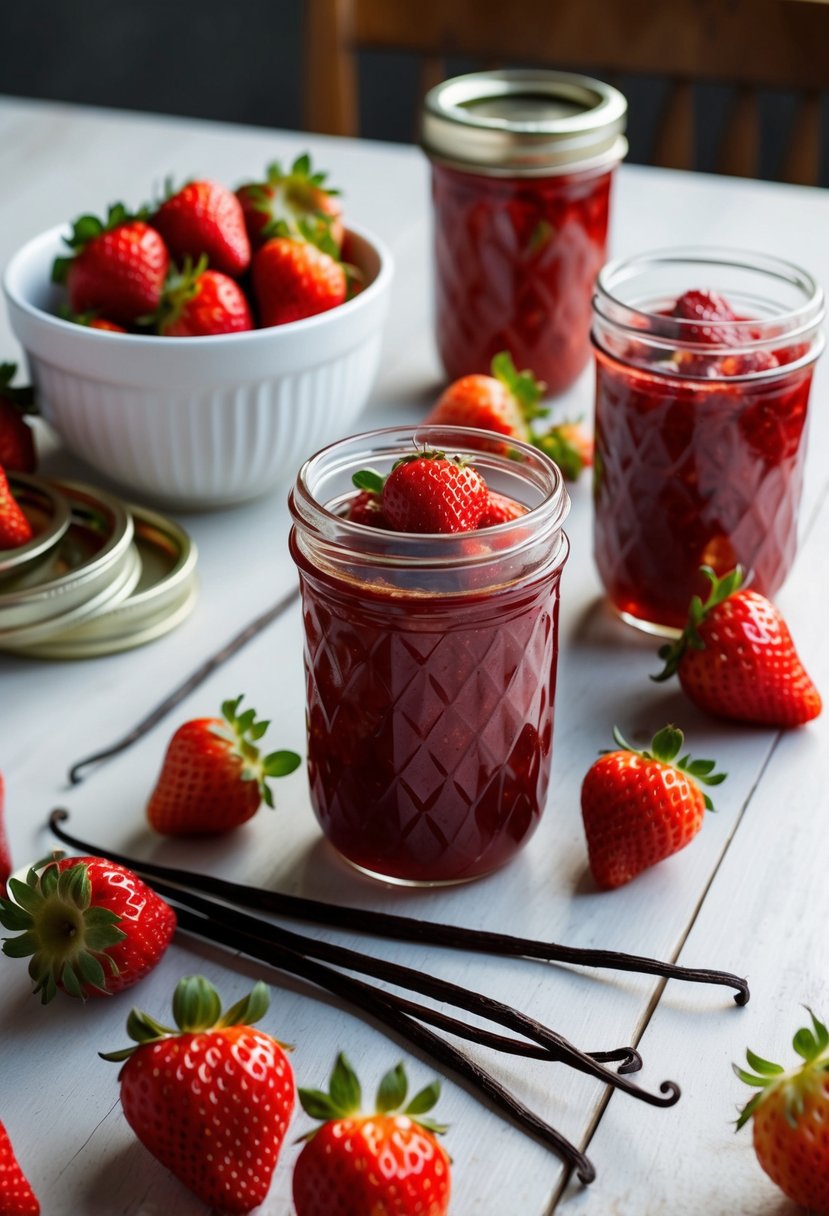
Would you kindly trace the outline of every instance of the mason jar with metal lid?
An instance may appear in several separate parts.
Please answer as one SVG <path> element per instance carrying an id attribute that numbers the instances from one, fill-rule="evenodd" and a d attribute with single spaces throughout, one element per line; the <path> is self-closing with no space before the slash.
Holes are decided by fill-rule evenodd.
<path id="1" fill-rule="evenodd" d="M 519 69 L 473 73 L 445 81 L 426 94 L 420 140 L 432 163 L 435 232 L 437 345 L 449 379 L 471 373 L 488 373 L 493 355 L 508 349 L 518 367 L 532 370 L 552 395 L 566 390 L 586 364 L 590 354 L 591 301 L 596 275 L 605 260 L 612 173 L 628 149 L 624 133 L 628 103 L 620 92 L 602 82 L 575 74 Z"/>

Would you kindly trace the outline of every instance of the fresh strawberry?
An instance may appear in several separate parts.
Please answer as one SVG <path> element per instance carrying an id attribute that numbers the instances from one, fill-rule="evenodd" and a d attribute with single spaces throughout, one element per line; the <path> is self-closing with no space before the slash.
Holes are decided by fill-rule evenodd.
<path id="1" fill-rule="evenodd" d="M 402 1063 L 383 1077 L 377 1092 L 376 1113 L 367 1115 L 360 1112 L 362 1098 L 359 1080 L 344 1055 L 339 1055 L 331 1075 L 329 1092 L 301 1088 L 298 1093 L 304 1110 L 312 1117 L 325 1121 L 312 1133 L 295 1164 L 293 1179 L 293 1199 L 298 1216 L 445 1216 L 449 1205 L 451 1184 L 450 1159 L 436 1137 L 446 1129 L 425 1117 L 439 1097 L 439 1085 L 435 1081 L 406 1103 L 408 1084 Z"/>
<path id="2" fill-rule="evenodd" d="M 424 533 L 455 533 L 471 531 L 478 528 L 488 502 L 488 490 L 483 478 L 474 468 L 459 457 L 447 457 L 444 452 L 423 450 L 398 460 L 387 477 L 383 478 L 372 470 L 360 470 L 352 479 L 358 489 L 380 496 L 383 515 L 389 528 L 394 531 Z"/>
<path id="3" fill-rule="evenodd" d="M 131 217 L 121 203 L 110 207 L 106 223 L 88 214 L 75 221 L 71 237 L 64 238 L 74 256 L 55 259 L 52 280 L 67 285 L 70 310 L 75 314 L 99 313 L 120 324 L 129 325 L 157 310 L 169 265 L 169 253 L 158 232 L 140 219 Z"/>
<path id="4" fill-rule="evenodd" d="M 479 528 L 489 527 L 504 523 L 515 521 L 527 513 L 527 509 L 524 505 L 509 497 L 493 491 L 488 490 L 486 506 L 478 524 Z"/>
<path id="5" fill-rule="evenodd" d="M 175 1030 L 134 1009 L 127 1023 L 127 1032 L 138 1045 L 101 1056 L 108 1061 L 126 1061 L 120 1073 L 120 1099 L 127 1122 L 148 1151 L 211 1209 L 243 1214 L 264 1202 L 294 1106 L 293 1072 L 280 1042 L 252 1026 L 268 1011 L 269 997 L 265 984 L 257 983 L 249 995 L 223 1014 L 217 991 L 203 977 L 187 977 L 178 983 L 173 1000 Z"/>
<path id="6" fill-rule="evenodd" d="M 16 1158 L 10 1139 L 4 1125 L 0 1121 L 0 1216 L 39 1216 L 41 1209 L 38 1201 Z"/>
<path id="7" fill-rule="evenodd" d="M 267 778 L 277 778 L 294 772 L 301 758 L 291 751 L 278 751 L 261 757 L 257 744 L 270 724 L 266 721 L 258 722 L 252 709 L 239 713 L 242 696 L 222 703 L 222 718 L 202 718 L 186 722 L 175 732 L 167 748 L 161 771 L 147 807 L 149 822 L 156 831 L 170 835 L 213 834 L 230 830 L 251 818 L 264 800 L 269 807 L 275 805 Z"/>
<path id="8" fill-rule="evenodd" d="M 233 277 L 241 275 L 250 265 L 251 251 L 241 205 L 235 195 L 220 183 L 204 180 L 190 182 L 164 201 L 153 216 L 152 223 L 163 238 L 176 262 L 189 257 L 195 262 L 205 254 L 212 269 Z"/>
<path id="9" fill-rule="evenodd" d="M 2 773 L 0 773 L 0 899 L 6 895 L 6 884 L 12 872 L 12 864 L 5 824 L 5 787 Z"/>
<path id="10" fill-rule="evenodd" d="M 790 1073 L 748 1050 L 746 1054 L 751 1073 L 734 1064 L 737 1077 L 759 1090 L 744 1108 L 737 1122 L 737 1131 L 752 1120 L 754 1149 L 760 1166 L 791 1201 L 812 1213 L 829 1215 L 829 1031 L 809 1009 L 813 1027 L 799 1029 L 793 1040 L 794 1049 L 804 1062 Z"/>
<path id="11" fill-rule="evenodd" d="M 72 857 L 53 861 L 29 870 L 25 883 L 12 877 L 8 884 L 9 898 L 0 899 L 0 924 L 11 931 L 21 931 L 21 936 L 6 939 L 2 951 L 9 957 L 31 957 L 29 973 L 44 1004 L 54 997 L 58 988 L 74 997 L 102 996 L 119 992 L 135 984 L 156 966 L 171 940 L 177 923 L 173 910 L 126 867 L 97 857 Z"/>
<path id="12" fill-rule="evenodd" d="M 79 313 L 74 313 L 67 307 L 59 311 L 62 319 L 93 329 L 109 332 L 124 333 L 128 332 L 125 327 L 93 312 Z"/>
<path id="13" fill-rule="evenodd" d="M 370 490 L 361 490 L 349 503 L 346 515 L 346 520 L 377 528 L 388 529 L 388 524 L 383 513 L 381 495 Z"/>
<path id="14" fill-rule="evenodd" d="M 491 366 L 492 375 L 470 374 L 450 384 L 426 418 L 427 424 L 471 427 L 487 430 L 525 441 L 530 439 L 529 423 L 534 419 L 545 415 L 548 411 L 539 404 L 545 386 L 528 371 L 518 372 L 509 352 L 505 351 L 494 356 Z"/>
<path id="15" fill-rule="evenodd" d="M 32 527 L 20 506 L 14 497 L 4 470 L 0 466 L 0 551 L 14 549 L 28 543 L 33 537 Z"/>
<path id="16" fill-rule="evenodd" d="M 15 363 L 0 363 L 0 467 L 6 470 L 28 473 L 34 472 L 37 464 L 33 432 L 22 415 L 33 412 L 34 391 L 29 386 L 13 388 L 11 383 L 17 371 Z"/>
<path id="17" fill-rule="evenodd" d="M 676 300 L 671 315 L 679 320 L 699 322 L 699 325 L 683 327 L 683 336 L 691 341 L 702 342 L 720 342 L 731 331 L 721 323 L 738 320 L 729 303 L 717 293 L 711 291 L 689 290 Z M 713 328 L 705 322 L 715 322 Z"/>
<path id="18" fill-rule="evenodd" d="M 207 260 L 204 256 L 195 267 L 187 261 L 182 271 L 172 275 L 166 284 L 157 320 L 157 330 L 161 335 L 171 337 L 195 337 L 249 331 L 254 328 L 253 320 L 247 300 L 240 286 L 229 276 L 207 268 Z"/>
<path id="19" fill-rule="evenodd" d="M 553 426 L 545 432 L 534 437 L 532 443 L 554 460 L 559 467 L 565 479 L 571 481 L 577 480 L 584 468 L 593 465 L 593 440 L 579 421 L 568 421 Z"/>
<path id="20" fill-rule="evenodd" d="M 252 284 L 262 327 L 269 327 L 299 320 L 321 313 L 342 304 L 347 299 L 348 285 L 345 267 L 332 256 L 305 239 L 286 236 L 277 236 L 267 241 L 254 256 L 252 267 Z"/>
<path id="21" fill-rule="evenodd" d="M 711 714 L 744 722 L 785 728 L 799 726 L 816 717 L 822 709 L 821 697 L 803 667 L 781 614 L 765 596 L 742 587 L 743 573 L 739 566 L 720 579 L 709 566 L 700 569 L 712 586 L 704 604 L 699 596 L 692 597 L 687 625 L 677 642 L 664 645 L 658 653 L 665 662 L 664 670 L 652 679 L 663 681 L 677 673 L 684 692 L 698 706 Z"/>
<path id="22" fill-rule="evenodd" d="M 317 240 L 329 237 L 338 253 L 343 241 L 342 205 L 337 191 L 326 185 L 327 173 L 314 171 L 308 153 L 298 156 L 287 172 L 276 162 L 268 166 L 264 181 L 243 184 L 236 192 L 244 214 L 247 231 L 252 246 L 255 250 L 272 237 L 278 235 L 282 225 L 287 225 L 288 235 L 307 235 L 309 223 L 316 232 Z"/>
<path id="23" fill-rule="evenodd" d="M 689 844 L 702 826 L 705 809 L 713 806 L 698 784 L 719 785 L 726 775 L 714 772 L 715 761 L 693 759 L 687 754 L 678 760 L 684 741 L 683 731 L 669 725 L 655 734 L 649 750 L 638 751 L 627 743 L 615 727 L 613 736 L 620 749 L 602 754 L 586 774 L 581 791 L 581 809 L 587 841 L 590 868 L 596 882 L 602 889 L 614 889 Z"/>
<path id="24" fill-rule="evenodd" d="M 87 323 L 89 328 L 107 332 L 122 333 L 128 332 L 124 327 L 104 317 L 94 317 Z"/>

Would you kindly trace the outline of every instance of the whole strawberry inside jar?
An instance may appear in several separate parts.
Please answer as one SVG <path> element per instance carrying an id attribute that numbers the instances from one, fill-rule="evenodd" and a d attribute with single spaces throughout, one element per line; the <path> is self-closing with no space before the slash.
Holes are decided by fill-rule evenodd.
<path id="1" fill-rule="evenodd" d="M 322 450 L 302 466 L 289 500 L 294 523 L 289 547 L 299 570 L 305 632 L 309 780 L 312 806 L 323 831 L 340 855 L 365 873 L 403 884 L 428 885 L 462 882 L 489 873 L 509 861 L 534 833 L 545 805 L 549 786 L 558 641 L 559 580 L 569 548 L 562 526 L 570 504 L 559 468 L 537 449 L 472 429 L 427 426 L 413 432 L 394 428 L 356 436 Z M 520 507 L 506 522 L 462 532 L 400 532 L 355 521 L 350 509 L 356 497 L 352 475 L 369 467 L 383 477 L 414 450 L 413 445 L 463 456 L 484 478 L 488 489 Z"/>
<path id="2" fill-rule="evenodd" d="M 599 574 L 610 600 L 623 619 L 647 631 L 669 635 L 684 627 L 692 595 L 706 597 L 709 585 L 699 569 L 707 566 L 721 576 L 741 564 L 749 586 L 769 597 L 782 585 L 796 554 L 798 516 L 806 452 L 809 399 L 815 362 L 823 349 L 824 293 L 808 273 L 781 259 L 757 253 L 702 248 L 664 250 L 606 264 L 598 278 L 594 308 L 593 338 L 596 360 L 594 503 L 594 552 Z"/>
<path id="3" fill-rule="evenodd" d="M 494 354 L 508 349 L 518 367 L 531 369 L 553 395 L 565 390 L 587 364 L 590 352 L 591 299 L 596 276 L 605 259 L 613 171 L 628 150 L 624 133 L 627 104 L 622 94 L 602 82 L 574 74 L 515 69 L 475 73 L 445 81 L 426 94 L 420 140 L 432 163 L 436 284 L 436 339 L 447 377 L 488 372 Z"/>

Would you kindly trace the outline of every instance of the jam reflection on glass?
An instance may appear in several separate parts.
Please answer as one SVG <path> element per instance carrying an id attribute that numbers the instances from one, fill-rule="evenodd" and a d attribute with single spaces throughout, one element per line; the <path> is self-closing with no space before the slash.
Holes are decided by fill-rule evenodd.
<path id="1" fill-rule="evenodd" d="M 587 363 L 590 352 L 591 299 L 596 276 L 605 259 L 612 169 L 543 177 L 505 177 L 477 175 L 435 163 L 433 167 L 436 273 L 436 331 L 440 356 L 450 381 L 472 372 L 488 373 L 494 354 L 508 349 L 517 367 L 531 369 L 553 395 L 567 388 Z"/>
<path id="2" fill-rule="evenodd" d="M 473 575 L 465 591 L 450 592 L 464 580 L 456 573 L 447 573 L 449 594 L 433 595 L 346 580 L 312 567 L 293 540 L 291 549 L 300 571 L 304 618 L 308 709 L 308 767 L 313 807 L 325 835 L 346 859 L 372 873 L 407 882 L 453 882 L 482 875 L 503 865 L 528 839 L 538 823 L 547 795 L 553 724 L 559 579 L 562 562 L 522 585 L 475 591 Z"/>
<path id="3" fill-rule="evenodd" d="M 699 326 L 689 335 L 698 350 L 655 351 L 651 345 L 629 341 L 611 354 L 596 344 L 596 426 L 594 547 L 598 570 L 612 602 L 620 612 L 640 622 L 681 629 L 693 594 L 706 594 L 707 586 L 697 571 L 705 564 L 721 575 L 741 564 L 753 588 L 770 596 L 782 585 L 795 555 L 813 363 L 801 364 L 807 348 L 797 344 L 728 353 L 728 328 Z M 717 340 L 718 350 L 707 355 L 703 344 Z M 731 316 L 740 329 L 751 321 Z"/>

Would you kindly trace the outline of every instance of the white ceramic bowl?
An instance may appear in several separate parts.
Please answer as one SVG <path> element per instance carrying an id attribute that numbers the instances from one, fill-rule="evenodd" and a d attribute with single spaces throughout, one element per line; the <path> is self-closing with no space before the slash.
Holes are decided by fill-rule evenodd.
<path id="1" fill-rule="evenodd" d="M 200 338 L 166 338 L 101 331 L 67 322 L 54 315 L 63 293 L 49 282 L 53 259 L 62 251 L 65 228 L 59 226 L 32 239 L 9 262 L 3 281 L 11 327 L 24 349 L 42 413 L 76 455 L 138 495 L 184 509 L 210 508 L 249 500 L 288 482 L 304 459 L 329 442 L 348 435 L 367 398 L 377 371 L 392 272 L 391 256 L 379 241 L 351 227 L 349 257 L 363 270 L 368 285 L 355 298 L 334 309 L 300 321 L 244 333 Z"/>

